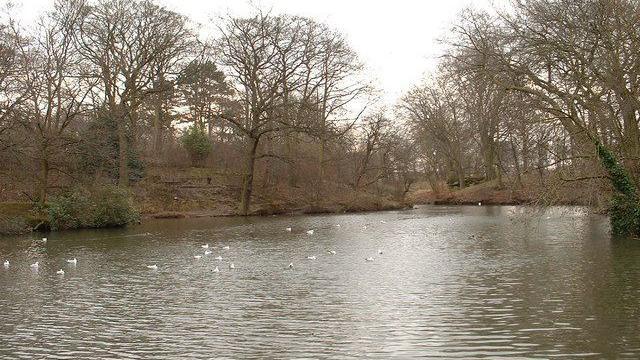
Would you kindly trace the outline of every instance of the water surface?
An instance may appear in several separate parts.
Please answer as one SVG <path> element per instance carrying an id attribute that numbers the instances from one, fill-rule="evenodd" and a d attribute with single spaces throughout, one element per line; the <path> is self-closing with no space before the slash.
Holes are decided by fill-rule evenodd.
<path id="1" fill-rule="evenodd" d="M 10 268 L 0 268 L 0 358 L 303 358 L 475 358 L 640 358 L 640 242 L 611 240 L 604 217 L 589 215 L 577 208 L 556 208 L 541 213 L 518 207 L 426 207 L 408 211 L 326 216 L 160 220 L 125 229 L 52 233 L 45 244 L 36 236 L 0 240 L 0 260 L 9 259 Z M 212 255 L 204 255 L 203 244 L 209 244 Z M 66 264 L 66 259 L 78 258 L 77 266 Z M 28 266 L 36 261 L 41 265 L 37 271 Z M 146 268 L 157 263 L 157 271 Z"/>

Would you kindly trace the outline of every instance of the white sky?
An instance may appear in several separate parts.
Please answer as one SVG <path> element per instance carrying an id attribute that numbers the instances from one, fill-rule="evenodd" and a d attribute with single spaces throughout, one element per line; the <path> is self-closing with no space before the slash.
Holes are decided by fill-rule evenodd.
<path id="1" fill-rule="evenodd" d="M 286 13 L 311 17 L 328 24 L 344 33 L 367 67 L 369 75 L 383 92 L 383 98 L 386 105 L 393 105 L 401 95 L 420 80 L 424 74 L 433 71 L 441 51 L 437 40 L 443 37 L 451 27 L 460 11 L 469 6 L 476 8 L 491 8 L 491 0 L 349 0 L 255 0 L 251 2 L 244 0 L 155 0 L 159 3 L 188 16 L 205 27 L 219 15 L 230 13 L 239 16 L 250 13 L 256 6 L 263 9 L 270 9 L 276 13 Z M 21 5 L 22 17 L 26 23 L 52 4 L 53 0 L 12 0 Z"/>

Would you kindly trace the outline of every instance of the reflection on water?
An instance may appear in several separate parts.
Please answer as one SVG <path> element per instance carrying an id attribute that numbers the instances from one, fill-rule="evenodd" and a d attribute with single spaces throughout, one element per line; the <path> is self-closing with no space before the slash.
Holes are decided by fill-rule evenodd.
<path id="1" fill-rule="evenodd" d="M 51 234 L 46 245 L 33 238 L 0 240 L 0 260 L 9 259 L 9 268 L 0 268 L 0 358 L 83 357 L 144 358 L 192 358 L 349 357 L 510 358 L 551 357 L 640 358 L 640 242 L 609 240 L 605 218 L 586 215 L 575 209 L 554 209 L 541 214 L 515 207 L 440 207 L 398 212 L 329 216 L 203 219 L 152 221 L 136 228 Z M 205 255 L 201 245 L 208 243 L 213 254 Z M 37 272 L 28 266 L 37 260 L 41 264 Z M 65 261 L 77 257 L 76 267 Z M 57 269 L 65 269 L 65 275 L 56 275 Z M 157 271 L 146 268 L 157 263 Z"/>

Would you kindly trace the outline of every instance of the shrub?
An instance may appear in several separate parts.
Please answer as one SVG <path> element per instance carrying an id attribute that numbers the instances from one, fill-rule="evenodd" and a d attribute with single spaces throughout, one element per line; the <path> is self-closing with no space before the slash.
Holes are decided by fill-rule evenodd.
<path id="1" fill-rule="evenodd" d="M 139 215 L 133 205 L 131 197 L 128 191 L 119 187 L 111 185 L 100 188 L 94 193 L 93 199 L 95 203 L 93 215 L 93 227 L 113 227 L 124 226 L 139 219 Z"/>
<path id="2" fill-rule="evenodd" d="M 77 188 L 65 194 L 53 197 L 48 201 L 46 209 L 49 225 L 52 230 L 100 227 L 113 227 L 124 226 L 137 220 L 139 216 L 133 205 L 130 195 L 127 191 L 116 186 L 105 186 L 96 188 L 92 192 Z"/>
<path id="3" fill-rule="evenodd" d="M 184 131 L 181 137 L 181 142 L 188 153 L 194 166 L 197 166 L 201 164 L 211 152 L 212 143 L 205 132 L 197 126 L 193 125 Z"/>
<path id="4" fill-rule="evenodd" d="M 92 223 L 91 218 L 92 202 L 87 192 L 81 189 L 77 189 L 71 192 L 57 196 L 51 197 L 47 205 L 46 210 L 48 217 L 49 225 L 52 230 L 72 229 L 76 228 L 91 227 Z"/>

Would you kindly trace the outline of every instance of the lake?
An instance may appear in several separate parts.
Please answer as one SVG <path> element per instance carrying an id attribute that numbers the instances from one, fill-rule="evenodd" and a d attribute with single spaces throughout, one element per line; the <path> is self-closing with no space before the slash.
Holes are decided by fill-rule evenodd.
<path id="1" fill-rule="evenodd" d="M 0 268 L 0 358 L 257 358 L 526 358 L 640 358 L 640 241 L 610 239 L 606 217 L 588 214 L 580 208 L 553 208 L 542 211 L 523 207 L 425 206 L 413 210 L 360 214 L 247 218 L 207 218 L 172 220 L 152 220 L 131 228 L 52 233 L 44 244 L 38 235 L 0 240 L 0 260 L 10 260 L 9 268 Z M 76 266 L 65 261 L 77 257 Z M 212 254 L 204 255 L 206 243 Z"/>

